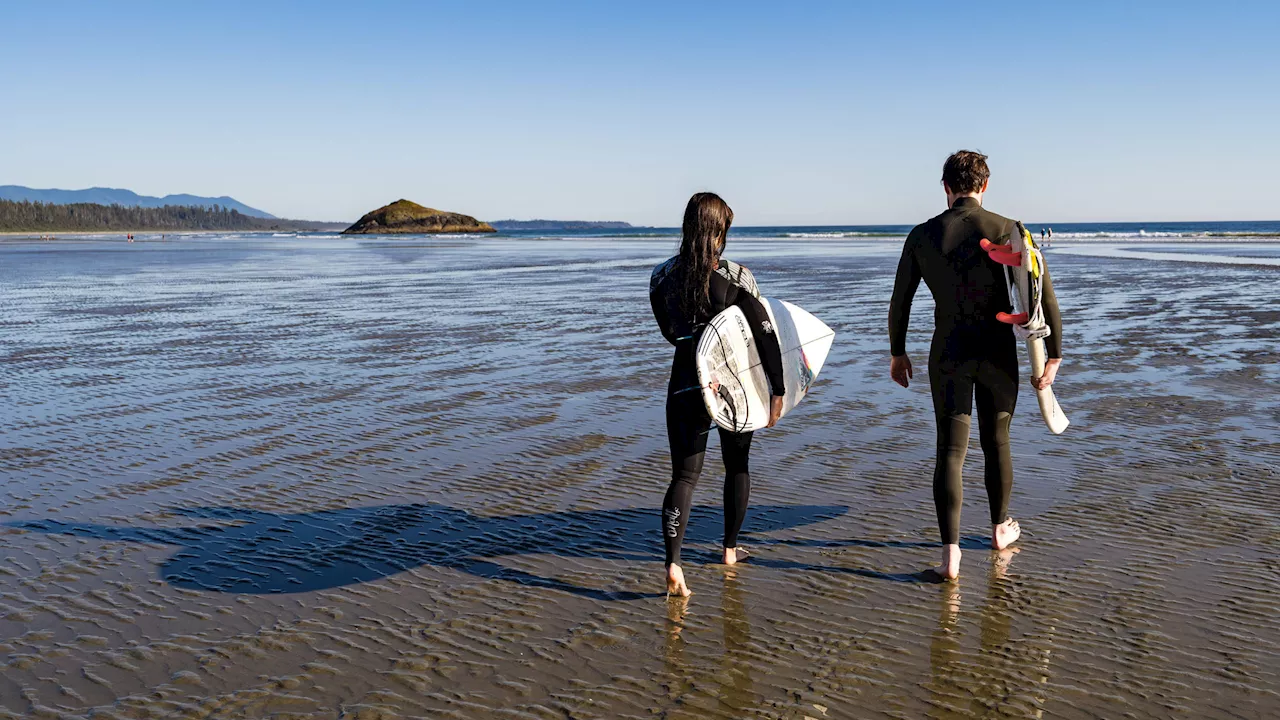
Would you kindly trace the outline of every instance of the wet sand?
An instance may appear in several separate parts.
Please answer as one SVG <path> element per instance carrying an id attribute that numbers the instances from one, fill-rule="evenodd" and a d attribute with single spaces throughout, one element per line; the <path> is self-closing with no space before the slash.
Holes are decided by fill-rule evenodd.
<path id="1" fill-rule="evenodd" d="M 910 391 L 889 382 L 884 324 L 896 243 L 735 241 L 728 255 L 751 266 L 767 294 L 801 304 L 837 329 L 837 342 L 810 399 L 776 429 L 756 435 L 753 500 L 742 540 L 757 552 L 746 566 L 718 566 L 720 479 L 712 449 L 685 555 L 693 596 L 686 604 L 663 597 L 658 508 L 669 471 L 661 409 L 670 351 L 653 325 L 645 295 L 648 269 L 674 250 L 669 240 L 250 239 L 5 244 L 0 250 L 0 535 L 0 717 L 903 718 L 1265 718 L 1280 714 L 1280 348 L 1280 268 L 1049 252 L 1068 329 L 1058 395 L 1074 425 L 1059 439 L 1044 430 L 1027 386 L 1014 425 L 1016 479 L 1012 510 L 1025 528 L 1020 552 L 1006 559 L 985 548 L 986 513 L 976 432 L 966 468 L 964 564 L 958 584 L 926 584 L 917 573 L 938 555 L 930 486 L 933 434 L 924 365 L 932 305 L 921 289 L 909 348 L 921 371 Z"/>

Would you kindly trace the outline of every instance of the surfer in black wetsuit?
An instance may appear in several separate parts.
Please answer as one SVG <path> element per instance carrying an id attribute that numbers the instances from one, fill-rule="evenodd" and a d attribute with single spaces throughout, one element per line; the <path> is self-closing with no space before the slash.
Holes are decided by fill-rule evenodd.
<path id="1" fill-rule="evenodd" d="M 663 502 L 662 518 L 668 593 L 688 597 L 690 593 L 680 566 L 681 547 L 692 506 L 692 493 L 701 473 L 711 420 L 704 403 L 695 367 L 695 351 L 709 320 L 730 306 L 739 306 L 748 322 L 773 394 L 768 425 L 773 426 L 781 413 L 784 388 L 780 347 L 767 313 L 759 298 L 754 278 L 748 269 L 720 257 L 734 215 L 728 205 L 714 193 L 696 193 L 690 200 L 684 214 L 681 253 L 653 269 L 650 282 L 650 298 L 654 315 L 665 338 L 675 346 L 666 404 L 666 418 L 672 465 L 671 481 Z M 746 514 L 750 484 L 748 461 L 752 432 L 736 433 L 718 429 L 726 472 L 724 484 L 724 563 L 733 565 L 747 554 L 737 546 L 737 536 Z"/>
<path id="2" fill-rule="evenodd" d="M 982 208 L 982 199 L 990 178 L 985 155 L 961 150 L 946 159 L 942 180 L 950 209 L 913 229 L 905 242 L 897 273 L 889 314 L 892 379 L 906 388 L 914 372 L 906 351 L 906 337 L 912 301 L 920 281 L 924 280 L 935 300 L 935 326 L 928 367 L 937 427 L 937 452 L 933 490 L 944 553 L 938 573 L 949 580 L 959 576 L 959 526 L 962 497 L 961 471 L 967 449 L 973 405 L 976 398 L 981 446 L 985 460 L 984 477 L 991 514 L 993 548 L 1003 550 L 1020 537 L 1020 527 L 1007 513 L 1013 473 L 1008 434 L 1018 392 L 1018 360 L 1015 337 L 1009 325 L 998 321 L 995 314 L 1012 310 L 1002 267 L 978 246 L 983 238 L 1006 244 L 1014 229 L 1014 222 Z M 1048 271 L 1043 276 L 1042 310 L 1052 333 L 1045 339 L 1048 360 L 1043 376 L 1030 381 L 1037 390 L 1052 385 L 1061 361 L 1061 319 Z"/>

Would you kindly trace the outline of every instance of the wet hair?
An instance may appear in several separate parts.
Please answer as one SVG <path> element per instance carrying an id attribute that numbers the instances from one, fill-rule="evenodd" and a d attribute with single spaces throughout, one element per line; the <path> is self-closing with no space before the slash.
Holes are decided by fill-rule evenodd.
<path id="1" fill-rule="evenodd" d="M 980 193 L 990 177 L 990 172 L 986 162 L 987 156 L 975 151 L 961 150 L 949 156 L 944 163 L 942 181 L 952 194 Z"/>
<path id="2" fill-rule="evenodd" d="M 714 193 L 703 192 L 694 194 L 690 199 L 685 210 L 682 228 L 683 237 L 679 255 L 683 273 L 683 282 L 679 295 L 681 310 L 691 318 L 708 318 L 711 310 L 709 287 L 711 275 L 718 267 L 719 259 L 733 219 L 733 212 L 724 200 Z"/>

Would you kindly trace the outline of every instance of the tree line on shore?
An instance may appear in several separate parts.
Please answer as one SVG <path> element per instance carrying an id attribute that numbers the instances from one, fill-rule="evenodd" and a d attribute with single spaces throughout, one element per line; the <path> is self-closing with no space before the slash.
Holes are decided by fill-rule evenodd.
<path id="1" fill-rule="evenodd" d="M 345 228 L 346 224 L 257 218 L 217 205 L 208 208 L 196 206 L 166 206 L 154 208 L 79 203 L 67 204 L 0 200 L 0 232 L 143 231 L 183 231 L 202 230 L 255 231 L 288 230 L 328 230 Z"/>

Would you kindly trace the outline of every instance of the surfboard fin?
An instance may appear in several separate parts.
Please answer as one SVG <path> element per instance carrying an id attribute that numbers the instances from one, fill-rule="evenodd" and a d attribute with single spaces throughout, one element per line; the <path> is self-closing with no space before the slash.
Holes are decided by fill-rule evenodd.
<path id="1" fill-rule="evenodd" d="M 1022 253 L 1013 251 L 1009 246 L 996 244 L 984 238 L 980 242 L 981 249 L 988 253 L 989 257 L 993 260 L 1001 264 L 1014 267 L 1021 267 L 1022 263 Z"/>

